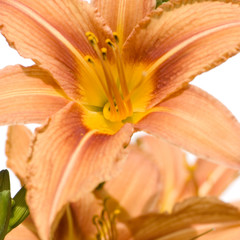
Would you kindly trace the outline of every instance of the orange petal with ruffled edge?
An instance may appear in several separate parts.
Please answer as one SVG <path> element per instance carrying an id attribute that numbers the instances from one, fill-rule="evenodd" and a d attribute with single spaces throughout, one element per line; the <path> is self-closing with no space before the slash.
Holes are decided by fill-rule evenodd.
<path id="1" fill-rule="evenodd" d="M 6 235 L 5 240 L 39 240 L 39 238 L 31 231 L 25 226 L 22 224 L 19 225 L 19 226 L 15 228 L 10 232 Z"/>
<path id="2" fill-rule="evenodd" d="M 48 239 L 51 233 L 51 227 L 58 212 L 62 209 L 64 205 L 70 201 L 75 201 L 83 194 L 91 190 L 102 181 L 108 180 L 118 172 L 120 164 L 122 163 L 121 159 L 125 156 L 125 148 L 129 142 L 134 129 L 131 124 L 126 124 L 115 135 L 101 134 L 95 130 L 87 129 L 82 122 L 84 112 L 78 104 L 71 103 L 52 117 L 46 125 L 36 131 L 36 137 L 34 141 L 32 157 L 29 160 L 29 176 L 26 187 L 28 191 L 27 200 L 33 219 L 43 240 Z"/>
<path id="3" fill-rule="evenodd" d="M 112 30 L 118 33 L 120 38 L 120 44 L 124 43 L 128 36 L 139 21 L 152 11 L 156 6 L 156 1 L 154 0 L 113 0 L 115 1 L 109 0 L 93 0 L 92 2 L 93 6 L 97 7 L 98 10 Z"/>
<path id="4" fill-rule="evenodd" d="M 64 93 L 61 89 L 55 82 L 49 73 L 36 66 L 24 68 L 26 67 L 16 66 L 11 66 L 7 67 L 0 72 L 0 116 L 1 114 L 0 125 L 23 123 L 42 123 L 50 116 L 66 105 L 69 101 Z"/>
<path id="5" fill-rule="evenodd" d="M 173 212 L 170 214 L 151 214 L 139 217 L 140 218 L 133 219 L 126 224 L 129 229 L 129 235 L 127 239 L 143 240 L 147 239 L 170 240 L 174 240 L 179 239 L 184 240 L 193 238 L 197 236 L 201 233 L 205 232 L 220 224 L 224 227 L 225 226 L 232 227 L 240 225 L 240 210 L 231 205 L 223 202 L 215 198 L 210 197 L 206 198 L 191 198 L 175 205 Z M 202 230 L 194 226 L 201 224 Z"/>
<path id="6" fill-rule="evenodd" d="M 80 90 L 79 81 L 89 76 L 88 65 L 83 57 L 87 54 L 96 55 L 84 34 L 89 31 L 93 32 L 99 39 L 102 44 L 111 34 L 110 29 L 92 6 L 86 2 L 76 0 L 70 1 L 66 0 L 46 1 L 37 0 L 33 1 L 29 0 L 0 0 L 0 28 L 2 33 L 7 39 L 11 46 L 17 49 L 21 56 L 32 59 L 38 63 L 45 69 L 49 70 L 53 76 L 68 95 L 69 97 L 78 99 Z"/>
<path id="7" fill-rule="evenodd" d="M 27 165 L 27 160 L 30 153 L 30 146 L 33 135 L 32 133 L 27 127 L 19 125 L 13 125 L 15 126 L 10 126 L 8 129 L 6 147 L 6 154 L 8 158 L 7 165 L 17 176 L 21 181 L 23 185 L 24 184 L 26 183 Z"/>
<path id="8" fill-rule="evenodd" d="M 188 151 L 199 156 L 199 157 L 227 165 L 239 169 L 240 165 L 240 125 L 228 110 L 228 109 L 213 97 L 199 88 L 190 85 L 189 87 L 156 106 L 154 112 L 150 113 L 135 125 L 138 130 L 143 130 L 166 139 L 166 140 L 186 149 Z"/>
<path id="9" fill-rule="evenodd" d="M 240 48 L 240 6 L 239 1 L 182 1 L 184 0 L 176 1 L 173 0 L 163 4 L 158 9 L 154 11 L 139 24 L 125 44 L 124 49 L 124 54 L 127 61 L 138 63 L 141 62 L 147 65 L 145 72 L 146 77 L 153 81 L 155 85 L 154 97 L 150 105 L 153 106 L 170 94 L 182 87 L 182 85 L 192 80 L 195 76 L 212 68 L 218 65 L 238 52 Z"/>

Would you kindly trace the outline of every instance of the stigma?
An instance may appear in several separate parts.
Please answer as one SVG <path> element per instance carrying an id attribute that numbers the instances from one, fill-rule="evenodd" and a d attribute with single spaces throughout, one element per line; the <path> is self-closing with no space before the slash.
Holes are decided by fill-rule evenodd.
<path id="1" fill-rule="evenodd" d="M 104 47 L 100 49 L 99 44 L 98 38 L 91 32 L 87 32 L 86 35 L 89 43 L 92 47 L 97 55 L 97 60 L 90 56 L 85 56 L 85 59 L 90 65 L 100 84 L 107 99 L 105 103 L 102 107 L 102 111 L 104 118 L 112 122 L 118 122 L 122 121 L 131 116 L 132 116 L 133 112 L 131 99 L 131 95 L 128 89 L 126 75 L 124 69 L 125 68 L 124 63 L 122 59 L 121 51 L 118 45 L 119 39 L 117 33 L 113 32 L 113 40 L 109 39 L 106 39 L 105 43 L 108 48 Z M 109 48 L 111 52 L 113 57 L 109 62 L 108 53 Z M 96 66 L 96 61 L 99 65 L 100 62 L 100 68 Z"/>

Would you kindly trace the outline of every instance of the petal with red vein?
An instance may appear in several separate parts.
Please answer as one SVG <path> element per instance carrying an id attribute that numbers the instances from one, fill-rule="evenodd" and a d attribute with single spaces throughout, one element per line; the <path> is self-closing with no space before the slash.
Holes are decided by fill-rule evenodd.
<path id="1" fill-rule="evenodd" d="M 125 57 L 128 61 L 139 62 L 144 62 L 149 66 L 146 70 L 147 77 L 153 79 L 155 86 L 155 95 L 151 105 L 153 105 L 157 103 L 173 92 L 181 88 L 183 84 L 192 80 L 195 76 L 212 68 L 218 65 L 238 52 L 240 48 L 240 5 L 238 1 L 177 1 L 173 0 L 163 4 L 148 17 L 146 18 L 136 27 L 134 32 L 125 44 L 124 49 Z"/>
<path id="2" fill-rule="evenodd" d="M 106 25 L 103 20 L 91 5 L 84 1 L 73 0 L 73 1 L 66 0 L 46 1 L 37 0 L 33 1 L 29 0 L 0 0 L 0 26 L 2 34 L 6 37 L 8 41 L 23 57 L 30 58 L 37 61 L 45 69 L 49 70 L 60 85 L 71 98 L 79 98 L 79 76 L 84 77 L 88 72 L 86 68 L 86 63 L 83 57 L 87 54 L 95 54 L 85 35 L 86 32 L 90 31 L 94 33 L 102 43 L 112 32 Z"/>
<path id="3" fill-rule="evenodd" d="M 240 168 L 240 125 L 228 110 L 227 108 L 209 94 L 198 88 L 190 85 L 188 88 L 174 95 L 170 98 L 158 105 L 155 110 L 140 121 L 136 126 L 137 129 L 146 131 L 164 138 L 170 142 L 184 148 L 188 151 L 201 157 L 207 159 L 220 163 L 224 163 L 231 167 Z"/>
<path id="4" fill-rule="evenodd" d="M 28 191 L 27 200 L 33 219 L 39 231 L 39 234 L 43 240 L 48 239 L 52 225 L 57 214 L 68 201 L 75 201 L 84 193 L 91 190 L 101 182 L 109 179 L 118 171 L 119 165 L 123 161 L 119 161 L 125 156 L 125 147 L 128 143 L 133 132 L 132 124 L 125 124 L 115 135 L 101 134 L 94 130 L 87 129 L 82 123 L 83 111 L 78 104 L 71 103 L 50 119 L 49 123 L 37 130 L 36 137 L 34 141 L 33 153 L 29 163 L 29 178 L 26 186 Z"/>
<path id="5" fill-rule="evenodd" d="M 128 36 L 139 21 L 143 18 L 154 9 L 156 5 L 156 1 L 154 0 L 113 0 L 115 1 L 109 0 L 92 0 L 92 4 L 97 7 L 100 13 L 104 18 L 113 31 L 118 32 L 120 39 L 120 43 L 124 43 Z"/>
<path id="6" fill-rule="evenodd" d="M 1 114 L 0 125 L 22 123 L 42 123 L 51 115 L 66 105 L 69 101 L 65 97 L 65 95 L 58 85 L 54 82 L 53 78 L 49 74 L 49 73 L 36 66 L 28 67 L 27 68 L 19 66 L 11 66 L 4 69 L 0 73 L 0 116 Z"/>
<path id="7" fill-rule="evenodd" d="M 8 158 L 7 165 L 18 177 L 24 185 L 26 183 L 25 181 L 27 166 L 27 162 L 28 156 L 30 153 L 30 145 L 32 137 L 32 133 L 31 132 L 27 127 L 19 125 L 9 126 L 7 136 L 8 136 L 6 144 L 6 154 Z"/>

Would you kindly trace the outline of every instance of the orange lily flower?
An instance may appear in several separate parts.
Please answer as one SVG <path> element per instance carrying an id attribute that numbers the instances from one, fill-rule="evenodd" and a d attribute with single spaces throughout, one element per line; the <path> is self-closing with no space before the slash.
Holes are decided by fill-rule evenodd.
<path id="1" fill-rule="evenodd" d="M 197 162 L 194 173 L 195 178 L 189 178 L 189 168 L 186 164 L 185 154 L 177 148 L 167 143 L 148 136 L 140 139 L 137 144 L 129 146 L 130 151 L 120 174 L 116 177 L 105 183 L 104 187 L 95 189 L 94 193 L 89 193 L 81 197 L 79 201 L 69 204 L 60 220 L 55 219 L 52 231 L 52 239 L 61 240 L 68 239 L 77 240 L 82 239 L 121 240 L 134 239 L 166 239 L 170 240 L 183 239 L 191 239 L 205 233 L 207 239 L 218 240 L 221 235 L 233 240 L 238 240 L 240 232 L 240 210 L 229 204 L 224 203 L 212 197 L 204 197 L 211 195 L 218 196 L 232 181 L 237 176 L 237 171 L 224 167 L 223 175 L 216 174 L 221 166 L 205 161 Z M 31 138 L 31 134 L 25 126 L 14 126 L 10 127 L 7 151 L 9 157 L 8 164 L 20 178 L 23 183 L 27 182 L 26 175 L 26 156 Z M 19 240 L 23 239 L 34 240 L 41 239 L 38 231 L 31 219 L 27 219 L 24 223 L 12 231 L 7 235 L 6 240 Z M 192 188 L 187 188 L 188 195 L 183 196 L 182 191 L 193 180 L 199 191 L 192 191 Z M 200 188 L 207 188 L 203 186 L 207 184 L 209 190 L 201 193 Z M 204 169 L 208 169 L 207 173 L 202 175 Z M 213 193 L 217 185 L 218 192 Z M 225 177 L 222 181 L 218 182 L 223 176 Z M 45 200 L 45 206 L 50 204 Z M 212 178 L 218 175 L 218 179 Z"/>
<path id="2" fill-rule="evenodd" d="M 27 0 L 0 0 L 0 25 L 1 31 L 11 45 L 24 57 L 33 59 L 37 65 L 27 68 L 19 66 L 8 67 L 0 72 L 0 102 L 1 124 L 45 122 L 44 126 L 37 131 L 34 139 L 32 152 L 29 157 L 29 179 L 27 183 L 28 193 L 28 202 L 32 209 L 32 215 L 43 239 L 49 234 L 51 224 L 60 210 L 67 202 L 77 200 L 83 193 L 93 189 L 98 183 L 109 179 L 116 173 L 127 146 L 134 131 L 142 130 L 164 138 L 203 158 L 228 164 L 233 167 L 240 167 L 240 125 L 223 105 L 203 91 L 188 84 L 195 76 L 214 67 L 239 51 L 240 37 L 240 9 L 238 1 L 172 1 L 164 4 L 155 10 L 155 1 L 143 0 L 138 1 L 116 0 L 95 0 L 90 4 L 80 0 L 57 0 L 53 1 Z M 44 207 L 48 207 L 44 214 L 43 220 L 37 222 L 36 216 L 41 214 Z M 52 203 L 45 206 L 45 201 Z"/>

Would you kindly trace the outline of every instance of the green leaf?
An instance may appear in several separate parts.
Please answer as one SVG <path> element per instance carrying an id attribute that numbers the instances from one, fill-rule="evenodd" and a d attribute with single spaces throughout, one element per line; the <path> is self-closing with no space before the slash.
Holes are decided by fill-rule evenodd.
<path id="1" fill-rule="evenodd" d="M 10 190 L 4 190 L 0 192 L 0 240 L 2 240 L 4 239 L 6 234 L 7 234 L 8 226 L 11 213 L 11 197 Z"/>
<path id="2" fill-rule="evenodd" d="M 169 1 L 167 0 L 156 0 L 156 8 L 165 2 Z"/>
<path id="3" fill-rule="evenodd" d="M 10 192 L 10 183 L 9 174 L 8 170 L 4 170 L 0 171 L 0 192 L 4 191 L 5 190 L 9 190 Z"/>
<path id="4" fill-rule="evenodd" d="M 25 200 L 26 192 L 26 190 L 23 186 L 19 191 L 14 197 L 13 199 L 14 201 L 14 206 L 12 207 L 12 211 L 10 220 L 9 221 L 8 232 L 9 232 L 14 228 L 24 221 L 29 214 L 29 210 Z"/>

